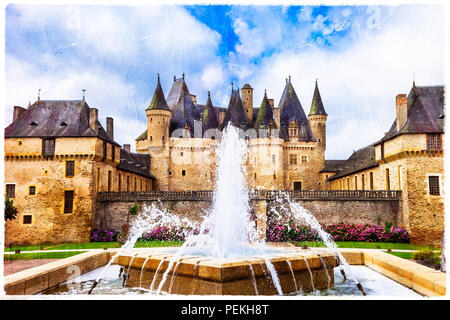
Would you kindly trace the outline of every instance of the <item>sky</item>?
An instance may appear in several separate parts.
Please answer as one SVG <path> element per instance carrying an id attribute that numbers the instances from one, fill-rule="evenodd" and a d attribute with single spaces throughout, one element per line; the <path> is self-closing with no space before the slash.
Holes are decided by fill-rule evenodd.
<path id="1" fill-rule="evenodd" d="M 37 100 L 38 89 L 43 100 L 62 100 L 81 99 L 84 88 L 88 105 L 99 109 L 99 120 L 105 128 L 108 116 L 114 117 L 115 140 L 122 144 L 131 144 L 134 151 L 135 140 L 146 128 L 145 110 L 151 101 L 159 72 L 164 93 L 168 94 L 174 77 L 184 74 L 190 92 L 196 95 L 198 103 L 205 104 L 208 90 L 215 106 L 228 107 L 232 81 L 239 88 L 248 82 L 254 89 L 254 106 L 259 108 L 266 88 L 269 99 L 273 98 L 277 107 L 288 75 L 307 115 L 309 111 L 316 78 L 328 117 L 326 159 L 347 159 L 351 153 L 380 139 L 389 129 L 395 117 L 395 95 L 410 92 L 414 77 L 416 85 L 444 85 L 444 17 L 441 5 L 352 6 L 182 5 L 159 6 L 93 5 L 26 5 L 11 4 L 5 7 L 5 128 L 12 120 L 13 105 L 25 107 Z"/>

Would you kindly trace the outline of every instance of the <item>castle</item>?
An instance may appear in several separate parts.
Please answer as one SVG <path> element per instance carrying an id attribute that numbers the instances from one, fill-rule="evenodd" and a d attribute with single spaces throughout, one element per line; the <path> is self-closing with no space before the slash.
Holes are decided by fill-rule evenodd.
<path id="1" fill-rule="evenodd" d="M 320 172 L 325 163 L 327 113 L 324 108 L 317 83 L 308 117 L 305 113 L 289 77 L 286 83 L 278 108 L 274 106 L 273 99 L 268 99 L 266 92 L 259 108 L 253 108 L 253 88 L 246 83 L 241 90 L 232 88 L 228 108 L 214 107 L 209 94 L 205 105 L 197 104 L 195 96 L 190 93 L 184 77 L 178 79 L 174 77 L 174 81 L 166 101 L 158 76 L 157 84 L 150 106 L 146 109 L 147 123 L 147 130 L 136 139 L 136 152 L 141 153 L 151 154 L 151 171 L 157 180 L 157 189 L 174 191 L 189 190 L 213 190 L 215 180 L 216 148 L 223 129 L 229 124 L 239 128 L 248 145 L 248 152 L 246 174 L 249 189 L 284 190 L 319 190 L 324 188 L 324 175 Z"/>
<path id="2" fill-rule="evenodd" d="M 113 118 L 106 117 L 106 131 L 98 120 L 98 109 L 89 107 L 86 100 L 39 100 L 25 108 L 14 106 L 13 122 L 5 128 L 5 193 L 18 209 L 17 219 L 5 222 L 6 244 L 27 244 L 73 242 L 88 242 L 91 228 L 112 225 L 115 220 L 125 219 L 130 201 L 142 201 L 146 197 L 169 197 L 176 190 L 185 198 L 185 191 L 214 190 L 217 155 L 216 151 L 223 129 L 229 125 L 238 127 L 248 146 L 245 171 L 249 190 L 294 190 L 305 206 L 323 221 L 375 223 L 383 214 L 394 220 L 395 225 L 406 228 L 413 243 L 441 245 L 444 226 L 444 150 L 444 86 L 412 86 L 410 94 L 399 94 L 395 99 L 395 119 L 389 131 L 379 140 L 355 152 L 347 160 L 325 160 L 327 114 L 316 82 L 308 117 L 305 113 L 289 76 L 277 108 L 266 92 L 259 108 L 253 108 L 253 88 L 247 83 L 241 89 L 232 87 L 228 108 L 214 107 L 209 94 L 205 105 L 198 104 L 195 96 L 190 93 L 184 78 L 175 78 L 166 99 L 158 77 L 156 87 L 151 103 L 146 110 L 147 128 L 136 140 L 136 153 L 130 152 L 130 145 L 120 146 L 114 139 Z M 197 211 L 195 201 L 184 202 L 175 198 L 185 212 Z M 266 212 L 266 201 L 259 201 L 257 211 L 263 226 Z M 108 214 L 105 209 L 109 193 L 119 195 Z M 396 196 L 392 198 L 386 190 L 393 190 Z M 322 198 L 314 198 L 318 189 Z M 120 202 L 121 195 L 126 195 L 126 201 Z"/>

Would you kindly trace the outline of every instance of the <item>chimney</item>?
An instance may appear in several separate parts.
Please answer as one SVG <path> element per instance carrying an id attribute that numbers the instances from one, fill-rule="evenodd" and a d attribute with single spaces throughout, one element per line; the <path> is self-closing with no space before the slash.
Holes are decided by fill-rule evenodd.
<path id="1" fill-rule="evenodd" d="M 106 120 L 106 131 L 108 136 L 113 140 L 114 140 L 114 133 L 113 118 L 111 117 L 107 117 Z"/>
<path id="2" fill-rule="evenodd" d="M 124 144 L 123 147 L 124 150 L 128 153 L 130 153 L 130 144 Z"/>
<path id="3" fill-rule="evenodd" d="M 280 129 L 280 108 L 273 108 L 273 113 L 275 122 L 278 129 Z"/>
<path id="4" fill-rule="evenodd" d="M 274 108 L 274 99 L 268 99 L 270 105 L 273 110 Z"/>
<path id="5" fill-rule="evenodd" d="M 407 120 L 407 95 L 405 94 L 400 94 L 396 96 L 396 126 L 398 132 L 402 127 L 403 127 Z"/>
<path id="6" fill-rule="evenodd" d="M 196 95 L 191 94 L 191 98 L 194 104 L 197 104 Z"/>
<path id="7" fill-rule="evenodd" d="M 89 123 L 90 128 L 96 133 L 98 133 L 98 109 L 94 108 L 90 108 Z"/>
<path id="8" fill-rule="evenodd" d="M 19 106 L 14 106 L 13 118 L 13 122 L 17 120 L 17 119 L 21 117 L 21 116 L 26 110 L 26 109 Z"/>

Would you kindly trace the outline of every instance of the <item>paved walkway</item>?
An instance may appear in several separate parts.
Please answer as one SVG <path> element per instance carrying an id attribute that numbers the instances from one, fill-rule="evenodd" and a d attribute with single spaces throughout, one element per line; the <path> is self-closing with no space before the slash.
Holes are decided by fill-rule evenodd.
<path id="1" fill-rule="evenodd" d="M 4 263 L 4 276 L 5 276 L 31 268 L 55 261 L 60 259 L 34 259 L 30 260 L 5 260 Z"/>

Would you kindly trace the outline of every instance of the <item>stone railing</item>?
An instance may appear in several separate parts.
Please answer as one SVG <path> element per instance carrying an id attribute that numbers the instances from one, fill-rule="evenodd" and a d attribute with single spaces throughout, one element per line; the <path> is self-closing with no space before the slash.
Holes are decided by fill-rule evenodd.
<path id="1" fill-rule="evenodd" d="M 357 190 L 304 190 L 300 191 L 286 190 L 252 190 L 248 192 L 250 200 L 265 200 L 272 201 L 281 198 L 286 198 L 300 200 L 397 200 L 401 198 L 401 191 L 397 190 L 379 190 L 375 191 Z M 152 191 L 130 192 L 98 192 L 97 201 L 153 201 L 157 200 L 166 201 L 208 201 L 212 199 L 214 191 L 206 190 L 204 191 Z"/>

